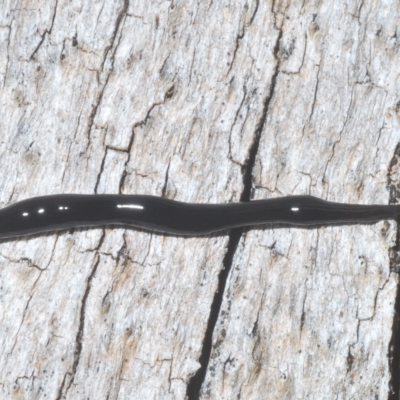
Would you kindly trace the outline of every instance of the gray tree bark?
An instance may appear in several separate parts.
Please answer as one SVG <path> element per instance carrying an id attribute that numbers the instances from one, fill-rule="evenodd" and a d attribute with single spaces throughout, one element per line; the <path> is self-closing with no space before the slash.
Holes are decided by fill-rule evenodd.
<path id="1" fill-rule="evenodd" d="M 164 1 L 74 2 L 60 1 L 0 2 L 0 167 L 0 206 L 4 206 L 29 197 L 57 193 L 93 193 L 150 194 L 188 202 L 225 202 L 306 194 L 338 202 L 382 204 L 398 200 L 400 141 L 399 31 L 400 5 L 394 0 L 381 3 L 353 0 L 345 2 L 313 1 Z M 78 229 L 0 242 L 0 398 L 13 399 L 381 399 L 398 397 L 398 331 L 394 322 L 398 280 L 396 225 L 392 220 L 370 225 L 339 226 L 308 229 L 266 226 L 197 238 L 183 238 L 117 228 Z"/>

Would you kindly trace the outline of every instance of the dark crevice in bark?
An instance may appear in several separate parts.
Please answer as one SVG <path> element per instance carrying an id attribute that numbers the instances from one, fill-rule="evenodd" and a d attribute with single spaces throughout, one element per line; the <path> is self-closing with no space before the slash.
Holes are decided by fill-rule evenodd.
<path id="1" fill-rule="evenodd" d="M 200 367 L 190 380 L 187 387 L 187 396 L 188 400 L 198 400 L 200 397 L 200 393 L 206 374 L 212 349 L 212 340 L 213 334 L 219 315 L 223 299 L 224 292 L 233 261 L 243 230 L 241 227 L 230 231 L 226 253 L 223 260 L 223 267 L 220 272 L 218 279 L 218 288 L 214 295 L 203 343 L 201 354 L 199 359 Z M 261 134 L 265 126 L 268 114 L 270 103 L 274 95 L 280 63 L 278 57 L 280 42 L 282 35 L 282 31 L 280 29 L 274 49 L 274 56 L 276 60 L 275 70 L 271 80 L 270 88 L 264 102 L 262 115 L 258 124 L 255 130 L 253 142 L 249 150 L 249 155 L 242 169 L 243 177 L 243 190 L 239 201 L 250 201 L 252 196 L 253 176 L 253 171 L 260 141 Z"/>
<path id="2" fill-rule="evenodd" d="M 187 398 L 190 400 L 197 400 L 200 396 L 200 390 L 204 381 L 212 349 L 212 337 L 218 318 L 222 302 L 227 279 L 231 268 L 234 255 L 242 233 L 242 228 L 234 229 L 230 232 L 226 253 L 223 262 L 223 267 L 220 272 L 218 279 L 218 287 L 211 306 L 207 327 L 203 341 L 203 345 L 201 355 L 199 359 L 200 366 L 195 375 L 190 380 L 187 387 Z"/>
<path id="3" fill-rule="evenodd" d="M 392 327 L 392 335 L 389 343 L 388 354 L 389 369 L 391 374 L 391 378 L 389 382 L 389 389 L 388 400 L 400 400 L 400 283 L 398 280 L 396 297 L 394 307 L 394 315 Z M 390 195 L 389 204 L 398 204 L 399 198 L 398 199 L 400 181 L 398 183 L 396 179 L 397 175 L 397 169 L 399 168 L 400 154 L 400 142 L 396 147 L 393 157 L 389 165 L 388 179 L 389 197 Z M 400 271 L 400 220 L 397 220 L 397 233 L 395 246 L 390 249 L 389 257 L 390 259 L 390 268 L 391 272 L 398 275 Z M 391 176 L 393 173 L 393 181 Z"/>
<path id="4" fill-rule="evenodd" d="M 82 349 L 82 345 L 84 329 L 85 322 L 86 306 L 87 301 L 93 279 L 97 270 L 100 260 L 100 256 L 98 256 L 94 266 L 88 278 L 86 289 L 82 301 L 80 316 L 80 320 L 79 327 L 76 338 L 76 348 L 74 353 L 75 357 L 72 369 L 74 375 L 76 371 L 79 361 L 80 356 Z"/>
<path id="5" fill-rule="evenodd" d="M 388 400 L 400 400 L 400 325 L 400 282 L 398 280 L 396 297 L 394 307 L 394 315 L 392 327 L 392 335 L 389 344 L 388 354 L 389 368 L 391 374 L 391 378 L 389 382 L 389 391 Z M 392 273 L 399 274 L 400 262 L 400 221 L 397 221 L 397 230 L 396 243 L 394 247 L 390 249 L 390 255 L 391 269 Z"/>
<path id="6" fill-rule="evenodd" d="M 254 19 L 258 11 L 259 5 L 259 0 L 256 0 L 256 5 L 252 16 L 249 23 L 249 26 L 253 24 Z"/>
<path id="7" fill-rule="evenodd" d="M 88 119 L 88 126 L 86 130 L 86 135 L 88 138 L 88 142 L 86 148 L 87 152 L 90 144 L 90 135 L 92 128 L 94 124 L 94 120 L 101 102 L 107 85 L 109 80 L 110 74 L 108 74 L 106 78 L 105 82 L 98 95 L 96 99 L 95 104 L 92 104 L 92 109 Z"/>
<path id="8" fill-rule="evenodd" d="M 113 47 L 120 27 L 123 20 L 123 17 L 127 14 L 129 6 L 129 0 L 124 0 L 122 9 L 118 15 L 114 26 L 114 30 L 111 37 L 110 44 L 106 47 L 105 51 L 101 68 L 102 71 L 104 71 L 104 67 L 108 54 Z M 114 58 L 116 51 L 116 46 L 112 55 L 112 60 L 111 65 L 112 63 L 112 68 L 110 69 L 113 69 Z"/>
<path id="9" fill-rule="evenodd" d="M 142 126 L 146 125 L 147 122 L 150 117 L 151 113 L 155 107 L 162 105 L 165 102 L 157 102 L 152 104 L 150 108 L 148 110 L 144 119 L 138 122 L 137 122 L 133 125 L 131 137 L 128 146 L 126 150 L 128 157 L 124 165 L 124 169 L 120 180 L 119 187 L 119 193 L 122 194 L 123 192 L 124 187 L 126 178 L 128 174 L 127 169 L 129 163 L 131 158 L 131 153 L 135 137 L 135 129 Z"/>
<path id="10" fill-rule="evenodd" d="M 168 184 L 169 174 L 170 163 L 169 163 L 166 170 L 165 177 L 164 185 L 163 185 L 161 197 L 165 198 L 167 189 Z"/>
<path id="11" fill-rule="evenodd" d="M 94 191 L 95 194 L 99 194 L 97 192 L 99 184 L 100 184 L 100 179 L 102 174 L 104 170 L 105 160 L 107 156 L 108 147 L 106 145 L 106 149 L 101 163 L 100 170 L 100 172 L 99 172 L 97 177 L 95 186 Z"/>
<path id="12" fill-rule="evenodd" d="M 88 126 L 86 132 L 88 139 L 88 143 L 86 149 L 87 151 L 90 144 L 90 135 L 94 122 L 95 116 L 97 115 L 97 111 L 102 101 L 106 86 L 107 86 L 111 73 L 114 68 L 114 60 L 117 49 L 121 39 L 122 33 L 122 29 L 119 37 L 118 42 L 114 48 L 112 53 L 110 57 L 111 61 L 110 69 L 106 72 L 106 76 L 104 84 L 100 90 L 99 94 L 94 105 L 92 105 L 92 110 L 89 117 L 89 121 Z M 122 9 L 118 15 L 114 28 L 110 43 L 105 49 L 104 56 L 101 65 L 100 71 L 104 71 L 104 67 L 107 60 L 108 55 L 110 51 L 113 47 L 118 33 L 124 16 L 126 16 L 129 6 L 129 0 L 124 0 Z"/>
<path id="13" fill-rule="evenodd" d="M 392 328 L 392 335 L 391 339 L 389 343 L 389 366 L 391 373 L 391 378 L 389 382 L 389 393 L 388 400 L 400 400 L 400 331 L 399 327 L 400 307 L 400 282 L 397 286 L 397 291 L 394 309 L 394 316 Z M 396 236 L 399 237 L 399 229 Z"/>
<path id="14" fill-rule="evenodd" d="M 50 35 L 52 31 L 56 15 L 56 13 L 58 5 L 58 0 L 56 0 L 56 2 L 50 26 L 50 28 L 45 30 L 41 36 L 41 38 L 38 44 L 32 53 L 29 59 L 29 61 L 32 61 L 42 45 L 45 39 L 46 35 Z"/>
<path id="15" fill-rule="evenodd" d="M 66 396 L 68 392 L 74 381 L 75 376 L 79 363 L 82 350 L 83 339 L 85 323 L 86 311 L 86 307 L 87 301 L 91 288 L 93 280 L 100 262 L 100 255 L 97 255 L 97 258 L 95 262 L 91 272 L 87 280 L 86 289 L 81 301 L 80 318 L 79 325 L 75 341 L 74 360 L 72 366 L 72 372 L 67 372 L 64 377 L 60 388 L 56 400 L 59 400 Z M 103 230 L 102 238 L 101 236 L 98 246 L 95 250 L 99 249 L 104 239 L 105 234 Z"/>
<path id="16" fill-rule="evenodd" d="M 131 152 L 135 137 L 134 129 L 132 129 L 131 135 L 128 146 L 126 151 L 128 155 L 127 159 L 124 165 L 124 169 L 120 180 L 119 187 L 119 194 L 123 194 L 123 189 L 125 184 L 125 180 L 127 176 L 127 167 L 129 163 L 131 155 Z"/>
<path id="17" fill-rule="evenodd" d="M 237 51 L 239 47 L 239 43 L 243 38 L 245 36 L 246 30 L 253 22 L 258 10 L 259 5 L 259 1 L 257 1 L 256 4 L 255 9 L 250 19 L 249 23 L 244 25 L 241 33 L 238 34 L 236 38 L 235 48 L 233 52 L 233 55 L 232 60 L 229 64 L 229 66 L 228 70 L 226 74 L 227 75 L 229 74 L 232 68 L 235 61 Z"/>
<path id="18" fill-rule="evenodd" d="M 264 102 L 263 111 L 261 118 L 256 128 L 253 143 L 250 149 L 248 158 L 243 168 L 243 177 L 244 187 L 240 201 L 249 201 L 252 196 L 251 192 L 252 186 L 252 177 L 256 156 L 258 152 L 260 137 L 266 123 L 270 103 L 274 95 L 277 77 L 279 73 L 279 67 L 280 65 L 278 57 L 280 42 L 282 35 L 282 30 L 280 30 L 278 36 L 274 49 L 274 56 L 277 61 L 276 64 L 274 73 L 271 79 L 271 82 L 268 94 Z"/>
<path id="19" fill-rule="evenodd" d="M 66 373 L 63 378 L 62 382 L 57 395 L 56 400 L 60 400 L 62 398 L 63 394 L 63 388 L 64 388 L 67 377 L 68 375 L 69 377 L 70 373 Z"/>

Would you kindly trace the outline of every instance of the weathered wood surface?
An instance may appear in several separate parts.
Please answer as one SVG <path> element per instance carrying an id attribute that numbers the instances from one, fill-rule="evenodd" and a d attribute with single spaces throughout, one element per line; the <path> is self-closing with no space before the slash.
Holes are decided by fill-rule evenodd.
<path id="1" fill-rule="evenodd" d="M 400 136 L 398 26 L 400 10 L 396 0 L 384 2 L 257 1 L 193 2 L 70 2 L 61 1 L 2 2 L 0 9 L 0 167 L 0 206 L 32 196 L 57 193 L 147 193 L 190 202 L 228 202 L 250 197 L 258 199 L 305 193 L 339 202 L 389 203 L 388 171 Z M 308 229 L 265 227 L 244 232 L 235 249 L 235 234 L 186 239 L 121 229 L 80 230 L 1 242 L 0 247 L 0 398 L 9 399 L 172 399 L 197 398 L 191 378 L 196 374 L 220 271 L 231 266 L 212 340 L 213 346 L 200 394 L 201 399 L 387 399 L 391 377 L 390 348 L 398 276 L 389 259 L 389 248 L 394 245 L 396 233 L 394 222 L 371 225 Z M 389 180 L 393 187 L 398 183 L 397 166 L 392 163 Z"/>

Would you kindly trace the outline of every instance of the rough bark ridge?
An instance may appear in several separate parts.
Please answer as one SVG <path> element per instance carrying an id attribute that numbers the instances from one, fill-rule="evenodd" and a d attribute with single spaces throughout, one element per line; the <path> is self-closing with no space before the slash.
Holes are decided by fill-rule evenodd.
<path id="1" fill-rule="evenodd" d="M 400 16 L 399 2 L 341 2 L 301 1 L 150 2 L 126 0 L 106 3 L 53 0 L 46 2 L 2 2 L 0 17 L 0 162 L 3 178 L 0 182 L 0 207 L 31 196 L 58 193 L 147 193 L 192 202 L 225 202 L 305 193 L 340 202 L 383 203 L 399 201 L 400 90 L 396 84 L 400 66 L 397 22 Z M 300 229 L 268 226 L 252 230 L 236 230 L 222 235 L 187 239 L 119 229 L 78 230 L 1 242 L 0 247 L 0 397 L 20 399 L 261 399 L 399 398 L 400 358 L 399 234 L 393 221 L 372 225 Z"/>

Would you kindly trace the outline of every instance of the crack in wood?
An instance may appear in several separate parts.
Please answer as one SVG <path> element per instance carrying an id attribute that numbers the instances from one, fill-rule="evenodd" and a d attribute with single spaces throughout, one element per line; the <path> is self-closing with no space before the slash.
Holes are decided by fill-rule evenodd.
<path id="1" fill-rule="evenodd" d="M 218 286 L 211 305 L 206 331 L 204 336 L 202 349 L 199 359 L 200 367 L 190 379 L 187 388 L 186 396 L 188 400 L 199 400 L 201 392 L 208 368 L 211 354 L 213 334 L 219 317 L 226 285 L 239 242 L 242 236 L 243 231 L 242 227 L 230 230 L 226 253 L 223 260 L 223 267 L 220 271 L 218 278 Z M 273 54 L 276 61 L 275 69 L 271 79 L 271 83 L 263 105 L 263 110 L 260 120 L 255 129 L 254 138 L 249 150 L 249 154 L 245 163 L 242 169 L 243 179 L 243 190 L 240 199 L 241 202 L 250 201 L 252 196 L 253 172 L 262 132 L 265 126 L 271 101 L 274 96 L 277 79 L 280 69 L 280 61 L 278 54 L 283 31 L 280 28 L 274 47 Z"/>
<path id="2" fill-rule="evenodd" d="M 400 258 L 400 221 L 397 221 L 396 243 L 393 247 L 389 249 L 390 271 L 397 275 L 397 286 L 392 327 L 392 335 L 389 342 L 388 349 L 388 359 L 389 369 L 391 376 L 389 383 L 389 387 L 388 400 L 398 400 L 400 397 L 400 315 L 400 282 L 399 278 Z M 398 143 L 394 152 L 392 159 L 389 164 L 387 179 L 387 184 L 389 191 L 389 204 L 398 204 L 399 195 L 398 186 L 399 184 L 395 178 L 398 166 L 397 167 L 400 156 L 400 143 Z"/>
<path id="3" fill-rule="evenodd" d="M 133 146 L 135 135 L 135 129 L 144 125 L 146 125 L 147 122 L 150 117 L 150 115 L 154 108 L 161 105 L 165 103 L 166 93 L 164 96 L 164 100 L 161 102 L 154 102 L 148 110 L 145 117 L 142 120 L 135 123 L 132 128 L 132 131 L 129 143 L 126 150 L 128 157 L 124 165 L 124 169 L 122 174 L 121 177 L 119 185 L 119 194 L 122 194 L 125 183 L 125 180 L 128 174 L 127 170 L 126 170 L 131 158 L 131 151 Z"/>
<path id="4" fill-rule="evenodd" d="M 92 127 L 94 123 L 94 119 L 97 113 L 98 108 L 101 102 L 112 71 L 113 71 L 114 67 L 114 59 L 116 52 L 121 40 L 122 34 L 122 30 L 117 44 L 114 48 L 114 50 L 110 57 L 111 61 L 111 67 L 107 73 L 104 83 L 103 87 L 102 87 L 94 105 L 92 106 L 92 110 L 88 119 L 89 121 L 88 126 L 86 131 L 86 135 L 88 139 L 87 151 L 90 143 L 90 135 Z M 120 27 L 124 15 L 126 16 L 129 5 L 129 0 L 124 0 L 124 4 L 122 9 L 117 18 L 113 34 L 109 45 L 106 47 L 104 55 L 101 66 L 101 71 L 105 72 L 104 71 L 104 66 L 111 48 L 114 46 L 115 39 Z"/>
<path id="5" fill-rule="evenodd" d="M 49 35 L 51 34 L 55 19 L 58 5 L 58 0 L 56 0 L 56 3 L 54 9 L 50 26 L 50 28 L 46 29 L 45 30 L 41 36 L 41 38 L 37 46 L 34 50 L 30 57 L 29 56 L 29 61 L 32 61 L 38 51 L 42 45 L 44 41 L 47 34 Z"/>
<path id="6" fill-rule="evenodd" d="M 75 341 L 74 360 L 72 366 L 72 372 L 69 371 L 65 374 L 61 385 L 56 400 L 59 400 L 67 395 L 68 392 L 74 381 L 76 373 L 80 360 L 80 356 L 82 351 L 83 339 L 85 324 L 86 310 L 87 300 L 91 289 L 92 283 L 100 262 L 100 256 L 101 255 L 97 254 L 97 258 L 87 280 L 85 293 L 82 298 L 81 304 L 79 325 Z M 99 250 L 104 240 L 105 236 L 104 230 L 96 250 Z M 67 384 L 67 376 L 70 378 Z"/>
<path id="7" fill-rule="evenodd" d="M 127 15 L 127 13 L 129 6 L 129 0 L 124 0 L 123 6 L 122 9 L 118 15 L 110 42 L 110 44 L 106 47 L 104 56 L 103 61 L 101 66 L 101 70 L 104 71 L 104 67 L 108 54 L 114 45 L 115 40 L 123 19 L 123 17 Z M 111 71 L 113 68 L 115 54 L 121 39 L 122 33 L 121 34 L 117 44 L 114 49 L 114 51 L 111 56 L 112 61 L 111 64 Z"/>
<path id="8" fill-rule="evenodd" d="M 25 307 L 20 324 L 20 325 L 16 334 L 15 337 L 13 345 L 10 351 L 8 352 L 6 357 L 8 357 L 12 354 L 14 349 L 16 345 L 18 340 L 18 336 L 25 319 L 28 308 L 31 300 L 34 294 L 34 289 L 37 283 L 41 276 L 42 272 L 43 271 L 40 271 L 38 276 L 33 285 L 31 291 L 31 293 Z"/>
<path id="9" fill-rule="evenodd" d="M 253 22 L 258 10 L 259 5 L 259 1 L 257 0 L 255 8 L 248 24 L 244 23 L 242 27 L 241 28 L 241 32 L 237 34 L 235 42 L 235 50 L 234 48 L 232 59 L 229 65 L 228 72 L 227 70 L 226 76 L 229 74 L 232 68 L 236 58 L 236 54 L 239 47 L 239 43 L 244 37 L 246 32 L 246 28 L 247 28 L 252 25 Z"/>

